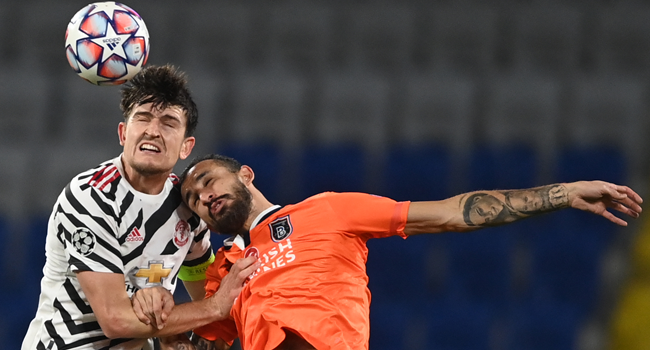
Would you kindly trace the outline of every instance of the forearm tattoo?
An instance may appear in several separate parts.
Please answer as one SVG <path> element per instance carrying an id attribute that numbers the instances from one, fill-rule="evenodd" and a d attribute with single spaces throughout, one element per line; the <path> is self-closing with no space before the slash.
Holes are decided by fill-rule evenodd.
<path id="1" fill-rule="evenodd" d="M 196 350 L 217 350 L 213 341 L 209 341 L 201 337 L 195 335 L 195 336 L 192 337 L 192 340 L 196 348 Z"/>
<path id="2" fill-rule="evenodd" d="M 539 187 L 520 190 L 478 192 L 469 194 L 461 198 L 460 203 L 462 209 L 464 222 L 470 226 L 494 226 L 503 224 L 534 215 L 566 207 L 568 206 L 568 193 L 566 187 L 561 184 L 555 184 Z"/>
<path id="3" fill-rule="evenodd" d="M 207 340 L 201 337 L 194 333 L 191 335 L 191 340 L 194 345 L 196 350 L 230 350 L 230 345 L 221 339 L 218 339 L 214 341 Z"/>

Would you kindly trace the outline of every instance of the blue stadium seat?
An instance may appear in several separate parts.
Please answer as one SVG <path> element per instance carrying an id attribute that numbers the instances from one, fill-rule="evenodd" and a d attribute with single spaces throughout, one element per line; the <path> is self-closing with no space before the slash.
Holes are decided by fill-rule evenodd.
<path id="1" fill-rule="evenodd" d="M 514 350 L 518 350 L 522 349 L 531 350 L 569 350 L 574 349 L 575 340 L 579 323 L 579 319 L 575 311 L 570 307 L 555 304 L 533 303 L 530 303 L 521 305 L 513 311 L 508 323 L 508 345 L 505 349 Z"/>
<path id="2" fill-rule="evenodd" d="M 367 244 L 369 251 L 368 255 L 367 270 L 369 277 L 369 287 L 374 296 L 383 296 L 402 299 L 406 298 L 417 302 L 440 298 L 446 290 L 446 243 L 447 237 L 443 234 L 410 237 L 405 240 L 400 237 L 393 237 L 369 240 Z"/>
<path id="3" fill-rule="evenodd" d="M 571 210 L 567 210 L 551 214 L 548 219 L 550 223 L 547 230 L 536 233 L 530 242 L 533 253 L 530 298 L 536 300 L 567 303 L 573 306 L 583 315 L 593 308 L 598 297 L 601 259 L 608 243 L 610 242 L 617 228 L 614 224 L 592 214 Z"/>
<path id="4" fill-rule="evenodd" d="M 512 258 L 514 247 L 514 236 L 502 227 L 496 227 L 474 232 L 451 234 L 449 238 L 449 277 L 450 289 L 448 293 L 466 302 L 480 303 L 492 306 L 502 307 L 512 298 Z"/>
<path id="5" fill-rule="evenodd" d="M 493 319 L 489 309 L 485 308 L 480 305 L 468 303 L 455 303 L 444 302 L 440 303 L 432 303 L 425 307 L 426 316 L 423 318 L 427 324 L 428 349 L 449 350 L 486 350 L 491 349 L 490 338 L 492 327 Z"/>
<path id="6" fill-rule="evenodd" d="M 397 146 L 389 150 L 383 173 L 382 188 L 379 193 L 396 200 L 440 200 L 450 196 L 451 172 L 451 154 L 446 147 L 439 145 L 424 145 L 422 146 Z"/>
<path id="7" fill-rule="evenodd" d="M 326 191 L 344 192 L 345 191 L 368 192 L 368 188 L 365 184 L 366 166 L 366 160 L 363 148 L 353 145 L 340 144 L 332 146 L 319 146 L 309 147 L 305 149 L 300 159 L 300 199 Z"/>
<path id="8" fill-rule="evenodd" d="M 244 165 L 250 166 L 253 170 L 255 174 L 254 184 L 271 202 L 284 204 L 285 198 L 283 199 L 280 179 L 283 171 L 283 159 L 281 151 L 277 145 L 268 143 L 262 144 L 228 144 L 219 149 L 219 153 L 236 159 Z"/>
<path id="9" fill-rule="evenodd" d="M 472 154 L 469 166 L 468 177 L 469 189 L 476 190 L 528 188 L 534 186 L 538 169 L 537 162 L 537 154 L 531 147 L 527 146 L 511 145 L 513 146 L 495 147 L 487 146 L 475 149 Z"/>
<path id="10" fill-rule="evenodd" d="M 404 304 L 397 302 L 393 302 L 384 298 L 376 297 L 373 293 L 373 299 L 370 308 L 370 332 L 369 349 L 385 350 L 407 349 L 406 344 L 408 322 L 412 312 Z"/>
<path id="11" fill-rule="evenodd" d="M 562 150 L 559 156 L 556 172 L 557 181 L 565 182 L 581 180 L 599 180 L 608 181 L 616 183 L 624 183 L 627 178 L 627 167 L 628 163 L 623 151 L 617 147 L 605 145 L 590 147 L 568 147 Z"/>

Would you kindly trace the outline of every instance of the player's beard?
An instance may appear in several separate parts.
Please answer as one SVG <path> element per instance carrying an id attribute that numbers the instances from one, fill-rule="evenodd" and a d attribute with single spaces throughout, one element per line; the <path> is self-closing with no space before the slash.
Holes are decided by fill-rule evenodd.
<path id="1" fill-rule="evenodd" d="M 244 226 L 250 214 L 252 206 L 252 196 L 249 190 L 240 182 L 238 182 L 234 185 L 233 192 L 234 193 L 228 196 L 233 199 L 230 205 L 227 206 L 217 218 L 210 212 L 210 216 L 212 223 L 212 229 L 218 233 L 227 234 L 235 234 L 240 232 Z"/>

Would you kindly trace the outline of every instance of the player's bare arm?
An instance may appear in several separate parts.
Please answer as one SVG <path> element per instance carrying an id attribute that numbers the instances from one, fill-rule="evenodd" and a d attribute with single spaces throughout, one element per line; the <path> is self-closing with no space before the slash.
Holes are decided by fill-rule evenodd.
<path id="1" fill-rule="evenodd" d="M 612 209 L 634 218 L 638 217 L 641 212 L 642 198 L 627 186 L 621 186 L 601 181 L 581 181 L 570 183 L 548 185 L 529 189 L 482 191 L 466 193 L 440 201 L 430 202 L 414 202 L 410 205 L 408 220 L 405 229 L 405 234 L 433 233 L 453 231 L 459 232 L 468 231 L 484 227 L 502 225 L 535 215 L 570 207 L 594 213 L 622 226 L 626 226 L 627 222 L 617 217 L 607 209 Z"/>
<path id="2" fill-rule="evenodd" d="M 230 272 L 224 279 L 224 289 L 210 298 L 198 301 L 176 305 L 171 311 L 165 322 L 161 317 L 159 323 L 153 322 L 145 323 L 140 320 L 134 310 L 138 299 L 134 299 L 133 305 L 125 290 L 124 281 L 124 276 L 120 274 L 84 271 L 77 274 L 81 286 L 97 318 L 99 324 L 106 336 L 110 338 L 139 338 L 162 337 L 176 335 L 218 320 L 225 319 L 229 314 L 230 308 L 242 287 L 244 282 L 249 275 L 260 267 L 254 258 L 242 259 L 234 265 Z M 161 314 L 165 304 L 160 302 L 156 307 L 160 307 Z M 156 314 L 146 310 L 142 314 Z"/>

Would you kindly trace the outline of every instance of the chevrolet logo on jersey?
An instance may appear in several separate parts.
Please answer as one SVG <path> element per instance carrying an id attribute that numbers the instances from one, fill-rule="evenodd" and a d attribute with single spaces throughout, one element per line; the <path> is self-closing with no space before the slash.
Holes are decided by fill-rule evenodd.
<path id="1" fill-rule="evenodd" d="M 146 285 L 161 285 L 164 278 L 167 278 L 170 274 L 173 267 L 164 267 L 164 261 L 150 261 L 147 268 L 134 268 L 129 274 L 134 285 L 136 285 L 142 288 Z M 139 279 L 141 278 L 146 278 L 143 286 Z"/>

